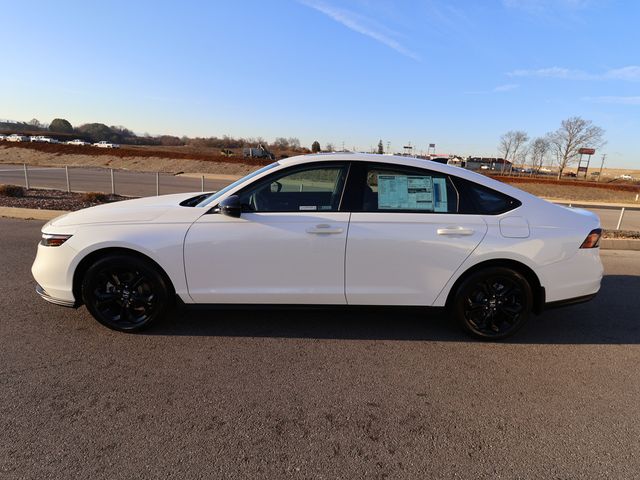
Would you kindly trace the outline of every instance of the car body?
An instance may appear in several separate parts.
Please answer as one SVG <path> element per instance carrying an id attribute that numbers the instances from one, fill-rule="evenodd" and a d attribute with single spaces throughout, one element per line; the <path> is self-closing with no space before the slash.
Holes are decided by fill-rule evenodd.
<path id="1" fill-rule="evenodd" d="M 101 148 L 109 148 L 113 149 L 118 148 L 121 146 L 118 144 L 106 141 L 100 141 L 92 145 Z"/>
<path id="2" fill-rule="evenodd" d="M 67 145 L 83 146 L 87 146 L 92 145 L 91 143 L 80 139 L 75 139 L 66 142 Z"/>
<path id="3" fill-rule="evenodd" d="M 7 137 L 6 136 L 6 141 L 15 142 L 27 142 L 29 141 L 29 137 L 24 135 L 16 134 L 12 134 Z"/>
<path id="4" fill-rule="evenodd" d="M 271 164 L 213 194 L 189 193 L 130 200 L 69 213 L 46 223 L 32 270 L 40 294 L 49 301 L 71 307 L 85 303 L 95 317 L 110 328 L 132 331 L 144 327 L 163 312 L 174 297 L 183 305 L 284 305 L 449 307 L 466 331 L 483 338 L 503 338 L 518 329 L 531 312 L 541 312 L 545 307 L 589 299 L 598 292 L 603 271 L 599 255 L 600 220 L 590 212 L 558 206 L 478 173 L 414 158 L 360 154 L 323 154 L 292 157 Z M 130 313 L 116 313 L 117 308 L 131 307 L 133 291 L 142 296 L 139 283 L 144 275 L 151 279 L 145 286 L 146 298 L 161 299 L 162 305 L 142 319 L 143 304 L 134 313 L 138 321 L 128 321 Z M 511 304 L 498 329 L 494 324 L 497 309 Z M 96 305 L 109 300 L 108 316 L 97 311 Z"/>
<path id="5" fill-rule="evenodd" d="M 0 141 L 2 141 L 6 140 L 7 136 L 3 134 L 0 134 Z"/>
<path id="6" fill-rule="evenodd" d="M 634 179 L 631 175 L 625 174 L 623 174 L 618 177 L 618 178 L 622 180 L 634 180 Z"/>

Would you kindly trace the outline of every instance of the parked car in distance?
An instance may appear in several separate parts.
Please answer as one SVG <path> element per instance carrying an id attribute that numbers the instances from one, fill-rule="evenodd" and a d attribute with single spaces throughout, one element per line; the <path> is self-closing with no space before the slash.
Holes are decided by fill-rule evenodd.
<path id="1" fill-rule="evenodd" d="M 166 314 L 173 305 L 247 305 L 400 306 L 445 308 L 466 332 L 484 339 L 500 339 L 515 333 L 531 315 L 550 307 L 589 300 L 599 291 L 603 270 L 599 255 L 600 225 L 598 217 L 588 211 L 557 206 L 504 183 L 468 170 L 407 157 L 339 153 L 300 156 L 279 160 L 212 194 L 192 193 L 128 200 L 69 213 L 45 224 L 32 271 L 40 296 L 53 303 L 75 307 L 84 304 L 97 321 L 115 330 L 134 331 L 145 328 Z"/>
<path id="2" fill-rule="evenodd" d="M 92 143 L 79 139 L 75 139 L 66 142 L 67 145 L 86 146 L 92 145 L 90 144 Z"/>
<path id="3" fill-rule="evenodd" d="M 6 140 L 7 136 L 3 134 L 0 134 L 0 141 L 2 141 Z"/>
<path id="4" fill-rule="evenodd" d="M 10 134 L 6 139 L 7 141 L 14 142 L 27 142 L 29 141 L 29 137 L 24 135 L 16 134 Z"/>
<path id="5" fill-rule="evenodd" d="M 95 143 L 92 145 L 101 148 L 118 148 L 121 146 L 118 144 L 106 141 L 102 141 Z"/>
<path id="6" fill-rule="evenodd" d="M 50 143 L 59 143 L 59 141 L 50 137 L 42 136 L 31 136 L 30 139 L 31 142 Z"/>
<path id="7" fill-rule="evenodd" d="M 623 174 L 618 177 L 618 178 L 622 180 L 634 180 L 634 179 L 631 175 L 625 174 Z"/>

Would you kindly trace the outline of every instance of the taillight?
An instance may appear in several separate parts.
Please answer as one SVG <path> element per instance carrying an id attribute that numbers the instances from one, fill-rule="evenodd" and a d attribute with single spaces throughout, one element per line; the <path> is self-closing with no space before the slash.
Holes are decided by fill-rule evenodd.
<path id="1" fill-rule="evenodd" d="M 599 228 L 591 231 L 584 241 L 580 247 L 582 249 L 596 248 L 599 247 L 600 240 L 602 232 L 603 231 Z"/>
<path id="2" fill-rule="evenodd" d="M 56 247 L 61 245 L 69 239 L 73 235 L 51 234 L 43 234 L 42 236 L 41 245 L 46 246 L 52 247 Z"/>

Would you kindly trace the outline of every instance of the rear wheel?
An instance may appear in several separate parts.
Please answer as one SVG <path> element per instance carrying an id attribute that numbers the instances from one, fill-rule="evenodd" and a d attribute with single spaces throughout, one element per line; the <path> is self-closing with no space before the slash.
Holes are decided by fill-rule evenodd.
<path id="1" fill-rule="evenodd" d="M 131 332 L 142 330 L 164 315 L 170 306 L 169 287 L 166 280 L 154 265 L 134 256 L 115 254 L 101 258 L 89 267 L 82 282 L 82 297 L 87 308 L 97 321 L 114 330 Z"/>
<path id="2" fill-rule="evenodd" d="M 481 339 L 494 340 L 505 338 L 517 332 L 524 324 L 528 318 L 532 309 L 533 297 L 531 288 L 525 277 L 519 273 L 511 269 L 503 267 L 491 267 L 472 274 L 464 280 L 458 289 L 452 303 L 452 309 L 457 321 L 463 329 L 472 335 Z"/>

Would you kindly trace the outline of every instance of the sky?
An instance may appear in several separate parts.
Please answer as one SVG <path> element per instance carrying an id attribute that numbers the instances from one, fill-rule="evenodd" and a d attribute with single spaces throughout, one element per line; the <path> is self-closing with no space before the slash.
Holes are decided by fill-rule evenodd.
<path id="1" fill-rule="evenodd" d="M 0 119 L 49 121 L 60 116 L 75 125 L 92 122 L 126 126 L 138 133 L 186 135 L 190 136 L 297 137 L 307 147 L 314 141 L 367 151 L 381 140 L 396 152 L 411 141 L 418 153 L 434 142 L 438 153 L 496 156 L 499 136 L 508 130 L 524 130 L 533 138 L 558 128 L 563 119 L 578 115 L 605 129 L 607 144 L 596 154 L 606 153 L 608 166 L 640 169 L 640 28 L 640 2 L 633 0 L 392 0 L 150 1 L 31 1 L 28 8 L 15 8 L 15 1 L 0 0 L 3 24 L 0 36 L 4 48 L 0 65 Z"/>

